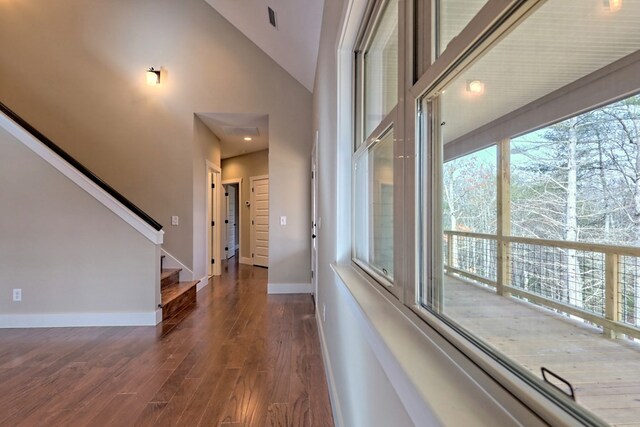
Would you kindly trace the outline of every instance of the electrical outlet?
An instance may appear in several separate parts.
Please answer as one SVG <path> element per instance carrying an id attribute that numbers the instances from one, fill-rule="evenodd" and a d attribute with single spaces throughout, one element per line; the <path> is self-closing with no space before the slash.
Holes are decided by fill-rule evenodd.
<path id="1" fill-rule="evenodd" d="M 178 226 L 179 224 L 179 217 L 177 216 L 172 216 L 171 219 L 171 225 L 174 226 Z"/>
<path id="2" fill-rule="evenodd" d="M 323 308 L 322 312 L 323 322 L 326 322 L 326 308 L 325 304 L 323 304 Z"/>
<path id="3" fill-rule="evenodd" d="M 22 300 L 22 289 L 13 289 L 13 301 L 16 302 L 21 302 Z"/>

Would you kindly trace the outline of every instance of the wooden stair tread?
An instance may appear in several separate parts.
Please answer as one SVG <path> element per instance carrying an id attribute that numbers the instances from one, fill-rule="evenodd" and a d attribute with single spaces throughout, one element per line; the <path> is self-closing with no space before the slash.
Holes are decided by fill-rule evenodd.
<path id="1" fill-rule="evenodd" d="M 161 299 L 163 306 L 171 302 L 181 296 L 181 295 L 195 287 L 199 282 L 199 280 L 194 280 L 196 281 L 181 282 L 167 286 L 161 290 Z"/>
<path id="2" fill-rule="evenodd" d="M 165 279 L 173 274 L 177 272 L 180 272 L 181 270 L 180 268 L 177 268 L 173 269 L 163 269 L 161 273 L 161 280 Z"/>

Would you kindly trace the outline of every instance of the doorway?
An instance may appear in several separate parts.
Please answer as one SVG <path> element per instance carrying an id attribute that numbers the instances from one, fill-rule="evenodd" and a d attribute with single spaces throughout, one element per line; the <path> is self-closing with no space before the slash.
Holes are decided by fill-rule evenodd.
<path id="1" fill-rule="evenodd" d="M 312 286 L 316 297 L 314 301 L 317 301 L 318 289 L 317 269 L 318 263 L 318 240 L 317 236 L 319 227 L 318 222 L 318 175 L 318 132 L 316 129 L 314 142 L 312 147 L 311 164 L 311 192 L 312 196 L 311 200 L 312 204 L 311 215 L 311 272 Z"/>
<path id="2" fill-rule="evenodd" d="M 220 251 L 221 241 L 220 222 L 221 216 L 221 169 L 207 160 L 207 181 L 206 185 L 207 193 L 207 212 L 206 219 L 207 231 L 206 260 L 208 267 L 207 271 L 209 276 L 219 276 L 221 273 L 221 255 Z"/>
<path id="3" fill-rule="evenodd" d="M 240 213 L 239 203 L 240 197 L 240 187 L 239 183 L 232 183 L 225 181 L 223 184 L 224 192 L 224 203 L 225 205 L 223 209 L 225 215 L 224 232 L 225 232 L 224 247 L 225 258 L 229 259 L 235 256 L 239 250 L 241 240 L 239 235 L 241 222 L 239 217 Z"/>
<path id="4" fill-rule="evenodd" d="M 251 249 L 253 260 L 253 265 L 264 267 L 268 267 L 269 259 L 269 179 L 268 175 L 250 177 L 251 195 Z"/>

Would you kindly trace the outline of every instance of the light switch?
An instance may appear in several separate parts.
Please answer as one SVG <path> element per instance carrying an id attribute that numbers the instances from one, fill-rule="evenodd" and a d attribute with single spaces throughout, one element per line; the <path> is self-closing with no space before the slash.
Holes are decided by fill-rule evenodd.
<path id="1" fill-rule="evenodd" d="M 280 219 L 280 224 L 282 225 L 286 225 L 287 223 L 287 217 L 285 216 L 281 216 Z"/>
<path id="2" fill-rule="evenodd" d="M 179 217 L 177 216 L 172 216 L 171 219 L 171 225 L 174 226 L 178 226 L 179 224 Z"/>

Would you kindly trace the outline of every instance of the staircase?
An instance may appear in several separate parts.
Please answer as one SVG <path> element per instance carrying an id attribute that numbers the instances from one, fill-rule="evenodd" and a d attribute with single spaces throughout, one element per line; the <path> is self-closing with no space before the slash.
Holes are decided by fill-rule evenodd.
<path id="1" fill-rule="evenodd" d="M 163 321 L 175 315 L 187 307 L 194 305 L 196 302 L 196 286 L 200 280 L 185 282 L 179 282 L 179 274 L 182 269 L 162 269 L 161 278 L 161 293 L 162 315 Z"/>

